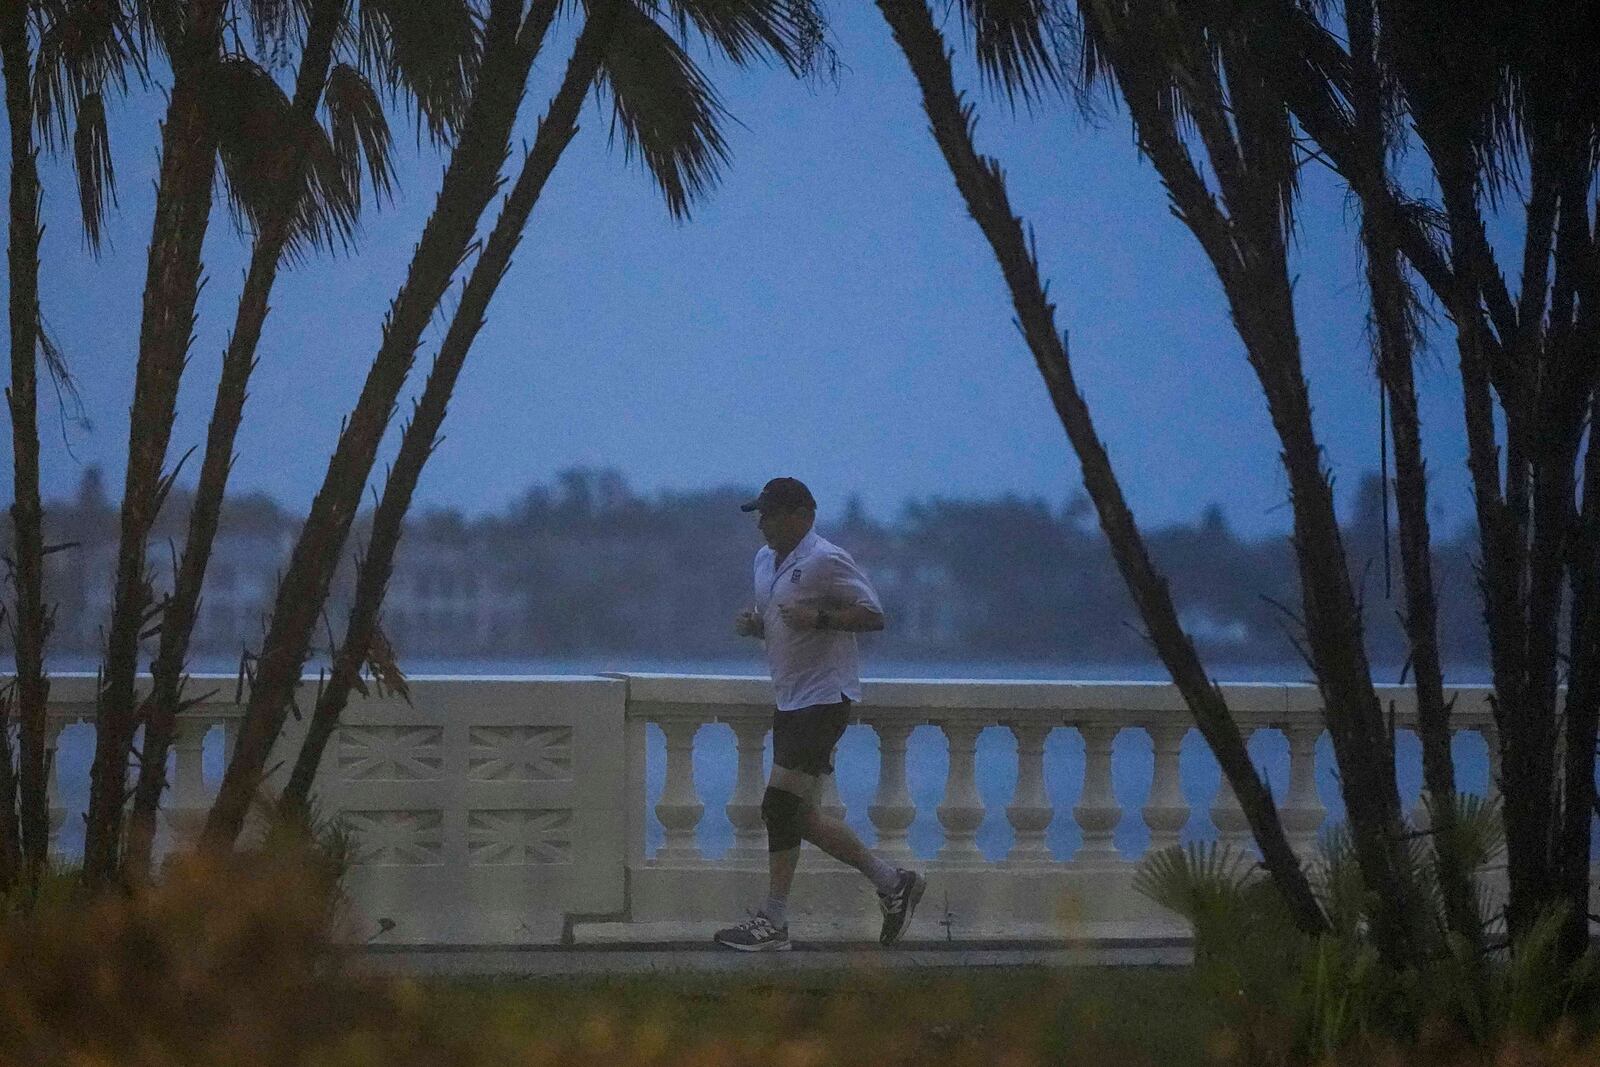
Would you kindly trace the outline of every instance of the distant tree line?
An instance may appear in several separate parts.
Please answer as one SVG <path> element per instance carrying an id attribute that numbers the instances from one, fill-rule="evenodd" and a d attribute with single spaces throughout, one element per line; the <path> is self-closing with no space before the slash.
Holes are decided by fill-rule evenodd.
<path id="1" fill-rule="evenodd" d="M 531 487 L 499 514 L 469 516 L 453 510 L 425 510 L 410 518 L 380 624 L 401 661 L 636 654 L 657 659 L 711 659 L 748 655 L 727 620 L 750 596 L 750 557 L 758 542 L 750 518 L 736 507 L 751 494 L 746 486 L 641 496 L 616 470 L 575 468 Z M 1081 496 L 1055 507 L 1041 498 L 1009 495 L 982 499 L 933 498 L 909 501 L 892 520 L 874 518 L 855 499 L 823 530 L 857 555 L 882 590 L 891 619 L 889 631 L 870 639 L 871 655 L 898 659 L 1121 663 L 1151 659 L 1133 604 Z M 1180 612 L 1196 639 L 1213 657 L 1234 663 L 1285 664 L 1296 656 L 1284 628 L 1297 595 L 1292 549 L 1286 537 L 1241 538 L 1215 504 L 1194 521 L 1149 531 L 1151 550 L 1169 575 Z M 239 494 L 224 508 L 218 536 L 219 558 L 202 595 L 194 646 L 213 662 L 254 650 L 299 518 L 262 494 Z M 118 512 L 91 469 L 75 499 L 50 506 L 51 541 L 76 544 L 50 561 L 46 588 L 58 608 L 56 654 L 86 659 L 100 653 Z M 1359 488 L 1345 533 L 1353 573 L 1362 574 L 1372 660 L 1397 674 L 1405 659 L 1404 633 L 1397 619 L 1398 578 L 1387 579 L 1380 483 L 1370 475 Z M 1470 530 L 1434 544 L 1442 595 L 1441 643 L 1451 668 L 1470 671 L 1486 660 L 1472 587 Z M 172 577 L 167 545 L 188 505 L 182 488 L 173 490 L 171 531 L 159 522 L 152 537 L 151 566 L 159 601 Z M 346 563 L 331 602 L 334 614 L 348 605 L 353 569 Z M 365 513 L 355 523 L 358 545 L 371 528 Z"/>

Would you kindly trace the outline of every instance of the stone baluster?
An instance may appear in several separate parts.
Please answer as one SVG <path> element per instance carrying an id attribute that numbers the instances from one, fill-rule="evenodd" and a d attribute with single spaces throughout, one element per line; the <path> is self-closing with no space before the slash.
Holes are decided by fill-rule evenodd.
<path id="1" fill-rule="evenodd" d="M 1483 738 L 1487 749 L 1488 769 L 1488 777 L 1486 797 L 1491 802 L 1499 802 L 1501 795 L 1502 753 L 1498 731 L 1494 725 L 1486 724 L 1480 728 L 1480 734 Z"/>
<path id="2" fill-rule="evenodd" d="M 672 718 L 662 720 L 659 724 L 665 736 L 665 777 L 663 793 L 655 812 L 664 829 L 664 843 L 654 858 L 657 863 L 696 863 L 701 857 L 695 838 L 695 832 L 703 811 L 693 780 L 693 743 L 701 722 L 696 719 Z"/>
<path id="3" fill-rule="evenodd" d="M 1121 858 L 1114 845 L 1114 832 L 1121 818 L 1121 810 L 1113 791 L 1111 760 L 1113 742 L 1120 731 L 1120 726 L 1101 723 L 1079 724 L 1078 729 L 1084 740 L 1084 774 L 1082 791 L 1074 815 L 1082 831 L 1082 845 L 1073 858 L 1074 863 L 1083 866 L 1101 866 L 1122 863 Z"/>
<path id="4" fill-rule="evenodd" d="M 212 723 L 208 721 L 182 717 L 176 723 L 172 747 L 174 756 L 174 772 L 169 788 L 164 820 L 174 834 L 175 844 L 186 844 L 196 839 L 207 815 L 208 806 L 203 777 L 203 741 Z"/>
<path id="5" fill-rule="evenodd" d="M 1287 794 L 1280 812 L 1286 834 L 1292 847 L 1305 860 L 1312 852 L 1327 811 L 1317 790 L 1315 767 L 1315 746 L 1323 728 L 1317 723 L 1296 723 L 1283 726 L 1289 749 L 1289 778 Z"/>
<path id="6" fill-rule="evenodd" d="M 761 719 L 743 719 L 730 722 L 735 736 L 737 767 L 735 787 L 725 810 L 734 829 L 734 844 L 728 855 L 729 860 L 760 860 L 764 864 L 767 854 L 765 829 L 761 808 L 764 791 L 763 766 L 764 739 L 768 728 L 767 722 Z"/>
<path id="7" fill-rule="evenodd" d="M 1046 722 L 1014 723 L 1009 725 L 1017 740 L 1018 778 L 1013 803 L 1006 808 L 1007 817 L 1015 833 L 1014 844 L 1005 861 L 1008 865 L 1034 865 L 1051 863 L 1052 857 L 1046 839 L 1046 832 L 1053 816 L 1053 809 L 1044 787 L 1043 760 L 1044 744 L 1054 724 Z"/>
<path id="8" fill-rule="evenodd" d="M 1234 790 L 1226 775 L 1219 776 L 1219 787 L 1210 809 L 1211 818 L 1218 831 L 1218 843 L 1239 850 L 1248 849 L 1253 839 L 1247 819 Z M 1253 728 L 1245 727 L 1240 731 L 1248 744 Z"/>
<path id="9" fill-rule="evenodd" d="M 60 832 L 65 824 L 67 812 L 60 799 L 59 743 L 61 735 L 67 723 L 62 719 L 50 718 L 47 722 L 47 732 L 46 741 L 49 770 L 46 781 L 49 835 L 48 836 L 49 848 L 53 853 L 58 847 Z"/>
<path id="10" fill-rule="evenodd" d="M 946 840 L 938 859 L 958 864 L 975 864 L 983 862 L 983 857 L 976 847 L 975 834 L 986 813 L 975 783 L 975 744 L 984 726 L 975 722 L 952 721 L 939 724 L 948 739 L 949 771 L 943 802 L 936 809 L 937 816 L 945 832 Z"/>
<path id="11" fill-rule="evenodd" d="M 879 777 L 875 797 L 867 812 L 877 834 L 876 852 L 891 860 L 908 858 L 910 853 L 906 832 L 915 818 L 916 811 L 908 790 L 905 771 L 907 742 L 914 725 L 907 722 L 880 719 L 872 723 L 879 740 Z"/>
<path id="12" fill-rule="evenodd" d="M 1181 745 L 1190 727 L 1186 721 L 1171 721 L 1180 717 L 1175 715 L 1161 721 L 1145 724 L 1152 741 L 1153 757 L 1153 774 L 1150 792 L 1142 811 L 1144 819 L 1151 832 L 1149 850 L 1154 851 L 1178 845 L 1181 831 L 1190 817 L 1190 806 L 1182 790 L 1180 767 Z"/>

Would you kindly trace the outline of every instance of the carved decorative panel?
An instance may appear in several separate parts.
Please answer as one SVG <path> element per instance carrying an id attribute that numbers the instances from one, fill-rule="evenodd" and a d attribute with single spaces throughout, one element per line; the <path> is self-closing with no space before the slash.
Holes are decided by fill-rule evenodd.
<path id="1" fill-rule="evenodd" d="M 468 831 L 469 862 L 475 865 L 525 865 L 562 864 L 571 862 L 572 842 L 571 835 L 572 813 L 571 809 L 513 809 L 509 810 L 478 810 L 469 812 Z"/>
<path id="2" fill-rule="evenodd" d="M 443 731 L 439 726 L 414 725 L 410 726 L 349 726 L 341 728 L 338 766 L 341 777 L 348 781 L 406 781 L 437 780 L 441 778 L 444 764 Z"/>
<path id="3" fill-rule="evenodd" d="M 471 726 L 469 733 L 470 748 L 468 778 L 475 781 L 559 781 L 572 779 L 572 729 L 568 726 L 546 725 Z"/>
<path id="4" fill-rule="evenodd" d="M 443 828 L 442 811 L 435 809 L 414 811 L 402 810 L 345 811 L 342 817 L 355 842 L 356 863 L 379 866 L 435 866 L 443 863 Z"/>

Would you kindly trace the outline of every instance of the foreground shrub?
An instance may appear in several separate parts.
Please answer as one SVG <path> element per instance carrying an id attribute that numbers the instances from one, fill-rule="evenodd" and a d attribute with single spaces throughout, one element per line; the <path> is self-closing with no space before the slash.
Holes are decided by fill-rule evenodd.
<path id="1" fill-rule="evenodd" d="M 29 914 L 6 917 L 0 934 L 0 1056 L 10 1063 L 220 1064 L 313 1062 L 315 1055 L 380 1015 L 382 996 L 349 981 L 329 940 L 330 895 L 327 874 L 305 856 L 286 852 L 218 858 L 181 857 L 171 862 L 160 881 L 132 895 L 89 900 L 63 896 L 41 899 Z"/>
<path id="2" fill-rule="evenodd" d="M 1502 852 L 1501 822 L 1492 806 L 1473 796 L 1458 798 L 1455 848 L 1476 887 L 1483 943 L 1477 946 L 1446 932 L 1436 842 L 1429 833 L 1415 832 L 1407 876 L 1433 910 L 1427 928 L 1413 935 L 1430 946 L 1425 967 L 1398 971 L 1384 965 L 1368 937 L 1372 904 L 1343 828 L 1329 836 L 1309 873 L 1331 929 L 1313 938 L 1298 931 L 1275 889 L 1249 857 L 1224 846 L 1200 845 L 1157 852 L 1142 863 L 1134 883 L 1142 893 L 1188 920 L 1194 930 L 1196 971 L 1209 1009 L 1218 1023 L 1215 1057 L 1220 1062 L 1269 1066 L 1306 1063 L 1431 1065 L 1458 1064 L 1600 1065 L 1600 1047 L 1592 1044 L 1600 1001 L 1600 955 L 1593 949 L 1569 966 L 1560 953 L 1564 913 L 1551 910 L 1510 950 L 1492 897 L 1482 884 L 1491 864 Z"/>

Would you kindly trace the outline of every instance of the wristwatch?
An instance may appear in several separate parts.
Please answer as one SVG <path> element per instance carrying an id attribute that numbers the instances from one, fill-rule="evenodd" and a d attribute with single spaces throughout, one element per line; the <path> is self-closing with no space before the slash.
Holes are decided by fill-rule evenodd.
<path id="1" fill-rule="evenodd" d="M 816 622 L 816 628 L 819 630 L 827 630 L 832 629 L 831 620 L 830 620 L 826 609 L 819 609 Z"/>

